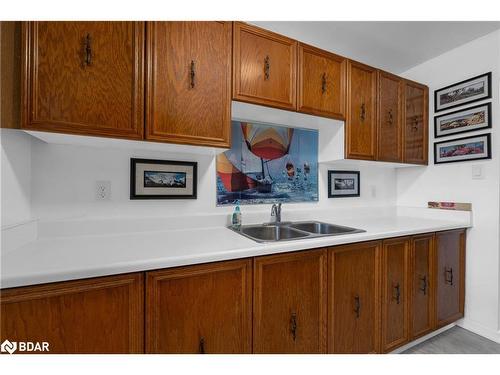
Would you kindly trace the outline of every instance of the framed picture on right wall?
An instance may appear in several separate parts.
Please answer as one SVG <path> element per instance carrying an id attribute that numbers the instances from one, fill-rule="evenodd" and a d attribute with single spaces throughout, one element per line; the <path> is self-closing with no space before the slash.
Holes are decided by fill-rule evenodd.
<path id="1" fill-rule="evenodd" d="M 475 136 L 459 138 L 435 143 L 434 146 L 434 164 L 438 164 L 474 160 L 491 159 L 491 136 L 489 133 Z"/>
<path id="2" fill-rule="evenodd" d="M 491 110 L 491 102 L 455 111 L 434 117 L 434 134 L 436 138 L 468 132 L 491 128 L 492 121 Z"/>

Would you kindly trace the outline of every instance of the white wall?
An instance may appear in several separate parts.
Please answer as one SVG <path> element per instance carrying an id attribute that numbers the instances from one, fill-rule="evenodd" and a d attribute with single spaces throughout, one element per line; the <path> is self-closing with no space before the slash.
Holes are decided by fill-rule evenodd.
<path id="1" fill-rule="evenodd" d="M 31 218 L 31 136 L 16 130 L 8 129 L 1 129 L 1 191 L 1 222 L 2 226 L 23 222 Z"/>
<path id="2" fill-rule="evenodd" d="M 424 206 L 431 200 L 446 201 L 471 202 L 473 209 L 473 228 L 468 231 L 467 248 L 466 308 L 464 326 L 500 340 L 499 327 L 499 207 L 499 185 L 500 163 L 499 158 L 500 144 L 499 140 L 500 112 L 499 103 L 500 55 L 500 32 L 496 32 L 469 43 L 426 62 L 404 73 L 405 77 L 428 84 L 430 92 L 430 118 L 429 167 L 422 169 L 401 169 L 397 171 L 397 205 Z M 492 161 L 483 161 L 433 165 L 433 91 L 448 85 L 490 71 L 492 72 L 493 102 L 492 151 Z M 472 179 L 472 168 L 475 164 L 483 167 L 484 178 L 478 180 Z M 469 134 L 486 133 L 482 131 Z"/>
<path id="3" fill-rule="evenodd" d="M 49 144 L 33 139 L 31 154 L 32 171 L 31 176 L 32 204 L 33 216 L 43 219 L 86 216 L 91 217 L 140 215 L 145 216 L 158 215 L 167 216 L 191 213 L 209 213 L 232 212 L 232 207 L 216 207 L 216 181 L 215 156 L 185 154 L 176 154 L 154 151 L 140 151 L 68 145 Z M 198 161 L 198 200 L 129 200 L 130 161 L 131 157 L 173 160 Z M 359 206 L 395 206 L 396 176 L 394 169 L 371 167 L 361 167 L 361 198 L 327 199 L 327 169 L 356 169 L 356 165 L 346 166 L 320 165 L 319 190 L 319 203 L 286 204 L 284 210 L 301 209 L 307 208 L 314 209 Z M 100 180 L 111 180 L 111 201 L 96 201 L 95 196 L 95 183 Z M 242 211 L 269 211 L 269 205 L 242 206 Z"/>

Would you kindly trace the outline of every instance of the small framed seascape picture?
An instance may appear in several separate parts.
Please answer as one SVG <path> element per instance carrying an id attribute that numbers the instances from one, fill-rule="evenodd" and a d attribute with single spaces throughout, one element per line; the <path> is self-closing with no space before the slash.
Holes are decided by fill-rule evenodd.
<path id="1" fill-rule="evenodd" d="M 491 103 L 487 103 L 475 106 L 444 114 L 439 116 L 434 117 L 434 128 L 435 138 L 484 129 L 491 128 L 492 121 L 491 116 Z"/>
<path id="2" fill-rule="evenodd" d="M 491 72 L 489 72 L 439 89 L 434 91 L 434 102 L 435 112 L 440 112 L 440 111 L 456 107 L 466 104 L 482 100 L 491 98 L 492 91 L 491 84 Z"/>
<path id="3" fill-rule="evenodd" d="M 342 171 L 328 170 L 328 198 L 358 197 L 360 196 L 360 171 Z"/>
<path id="4" fill-rule="evenodd" d="M 437 164 L 466 161 L 472 160 L 491 159 L 491 146 L 490 133 L 480 135 L 455 139 L 436 143 L 434 145 L 434 163 Z"/>
<path id="5" fill-rule="evenodd" d="M 131 163 L 130 186 L 130 199 L 197 199 L 197 162 L 142 159 L 131 158 Z"/>

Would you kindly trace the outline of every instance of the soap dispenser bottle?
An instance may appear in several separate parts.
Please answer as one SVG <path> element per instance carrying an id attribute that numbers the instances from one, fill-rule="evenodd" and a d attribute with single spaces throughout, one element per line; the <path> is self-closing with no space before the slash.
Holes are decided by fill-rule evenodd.
<path id="1" fill-rule="evenodd" d="M 233 228 L 238 229 L 241 227 L 242 220 L 240 207 L 239 205 L 239 201 L 237 201 L 236 204 L 236 206 L 233 212 L 232 217 L 232 224 Z"/>

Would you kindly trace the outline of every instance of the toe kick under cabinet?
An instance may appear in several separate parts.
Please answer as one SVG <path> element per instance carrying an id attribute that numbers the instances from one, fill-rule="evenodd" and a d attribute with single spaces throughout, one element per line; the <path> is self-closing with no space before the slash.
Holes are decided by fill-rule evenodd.
<path id="1" fill-rule="evenodd" d="M 465 284 L 465 229 L 461 229 L 309 250 L 121 275 L 14 288 L 2 289 L 0 295 L 1 341 L 45 341 L 50 343 L 50 353 L 374 353 L 385 353 L 463 317 Z"/>

